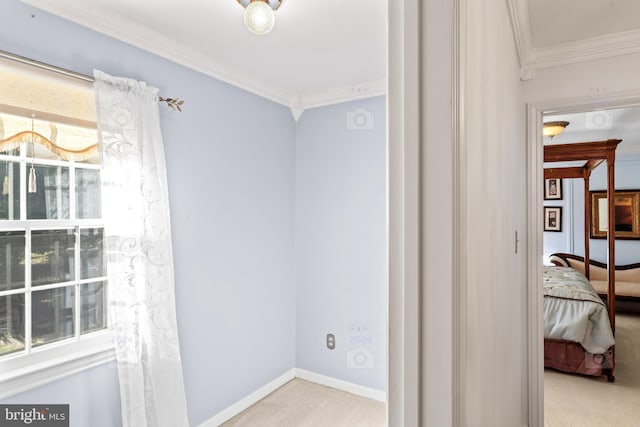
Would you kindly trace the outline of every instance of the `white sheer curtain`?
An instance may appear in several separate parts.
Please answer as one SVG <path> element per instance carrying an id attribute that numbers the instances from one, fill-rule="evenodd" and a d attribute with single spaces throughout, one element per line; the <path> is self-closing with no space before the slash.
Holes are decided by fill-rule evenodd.
<path id="1" fill-rule="evenodd" d="M 188 421 L 175 308 L 174 276 L 170 228 L 169 206 L 163 145 L 159 122 L 157 90 L 142 82 L 110 76 L 94 70 L 98 125 L 102 163 L 102 207 L 107 245 L 107 264 L 111 322 L 115 337 L 123 422 L 124 427 L 188 426 Z"/>

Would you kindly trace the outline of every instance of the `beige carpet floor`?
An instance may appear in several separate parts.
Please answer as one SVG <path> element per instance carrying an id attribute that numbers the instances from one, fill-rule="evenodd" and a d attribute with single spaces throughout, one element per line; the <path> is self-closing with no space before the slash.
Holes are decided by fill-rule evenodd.
<path id="1" fill-rule="evenodd" d="M 640 314 L 617 314 L 616 319 L 616 356 L 615 383 L 608 383 L 605 377 L 599 378 L 561 373 L 551 370 L 545 370 L 544 379 L 545 427 L 640 427 Z"/>
<path id="2" fill-rule="evenodd" d="M 309 382 L 299 379 L 294 379 L 272 393 L 232 419 L 222 425 L 222 427 L 386 427 L 386 405 L 380 402 Z"/>

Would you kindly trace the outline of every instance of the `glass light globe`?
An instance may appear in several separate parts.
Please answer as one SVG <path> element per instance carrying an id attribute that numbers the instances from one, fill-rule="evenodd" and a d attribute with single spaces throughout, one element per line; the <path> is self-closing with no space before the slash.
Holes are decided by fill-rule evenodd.
<path id="1" fill-rule="evenodd" d="M 258 0 L 253 0 L 246 8 L 244 16 L 245 25 L 252 32 L 259 35 L 268 33 L 273 28 L 275 21 L 275 14 L 273 10 L 266 2 Z"/>

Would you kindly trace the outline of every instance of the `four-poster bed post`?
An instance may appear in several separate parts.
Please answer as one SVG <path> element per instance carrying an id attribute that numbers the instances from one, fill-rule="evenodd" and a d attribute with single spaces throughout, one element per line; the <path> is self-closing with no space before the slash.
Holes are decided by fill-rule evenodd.
<path id="1" fill-rule="evenodd" d="M 608 291 L 608 299 L 610 310 L 610 318 L 612 330 L 615 334 L 615 249 L 615 187 L 614 183 L 615 171 L 615 151 L 616 143 L 612 149 L 607 151 L 607 169 L 608 183 L 607 190 L 608 212 L 608 230 L 607 234 L 608 248 L 608 280 L 609 284 Z"/>
<path id="2" fill-rule="evenodd" d="M 609 311 L 609 318 L 613 332 L 615 333 L 615 192 L 615 151 L 618 145 L 623 140 L 617 139 L 612 139 L 604 141 L 577 143 L 544 146 L 544 163 L 583 161 L 587 162 L 582 166 L 578 166 L 550 168 L 544 168 L 544 179 L 563 178 L 580 178 L 584 179 L 585 219 L 585 276 L 589 279 L 590 267 L 590 241 L 592 221 L 592 210 L 589 186 L 591 172 L 605 160 L 607 164 L 607 192 L 608 214 L 608 230 L 607 234 L 608 248 L 607 266 L 608 274 L 608 286 L 607 303 Z"/>

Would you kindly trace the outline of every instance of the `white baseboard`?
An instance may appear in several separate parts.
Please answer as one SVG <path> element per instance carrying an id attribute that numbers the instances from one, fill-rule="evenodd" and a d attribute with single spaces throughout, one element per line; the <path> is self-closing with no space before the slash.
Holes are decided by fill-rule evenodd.
<path id="1" fill-rule="evenodd" d="M 386 392 L 352 383 L 342 380 L 327 376 L 302 369 L 296 368 L 295 371 L 295 377 L 318 384 L 326 386 L 360 396 L 386 403 Z"/>
<path id="2" fill-rule="evenodd" d="M 299 378 L 311 382 L 382 402 L 386 402 L 386 393 L 379 390 L 359 385 L 338 379 L 298 368 L 293 368 L 274 380 L 225 409 L 200 425 L 199 427 L 217 427 L 240 413 L 268 395 L 294 378 Z"/>
<path id="3" fill-rule="evenodd" d="M 216 427 L 229 420 L 251 406 L 291 380 L 295 378 L 295 367 L 247 396 L 239 401 L 228 407 L 200 425 L 199 427 Z"/>

